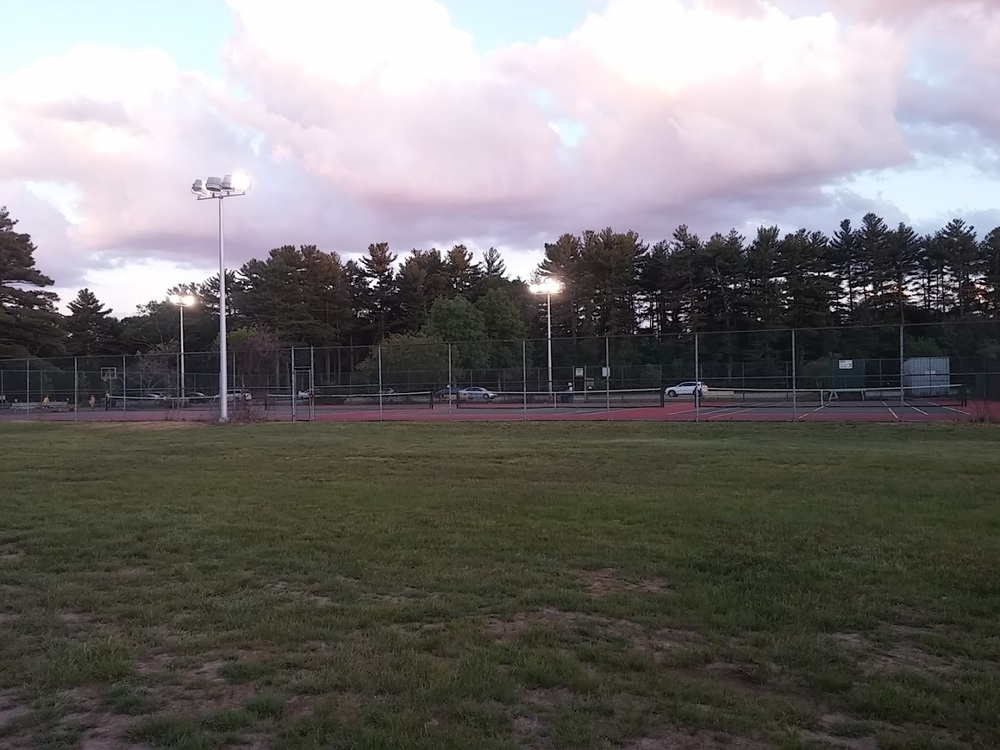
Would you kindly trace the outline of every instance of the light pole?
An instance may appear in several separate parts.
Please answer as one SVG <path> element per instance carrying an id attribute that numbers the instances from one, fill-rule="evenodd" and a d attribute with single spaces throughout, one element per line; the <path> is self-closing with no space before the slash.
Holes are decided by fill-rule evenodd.
<path id="1" fill-rule="evenodd" d="M 560 292 L 563 288 L 562 283 L 557 280 L 550 277 L 538 283 L 530 284 L 529 291 L 534 294 L 545 294 L 547 303 L 547 339 L 548 361 L 548 389 L 549 395 L 553 393 L 552 335 L 551 300 L 551 296 Z"/>
<path id="2" fill-rule="evenodd" d="M 236 173 L 222 178 L 210 177 L 204 180 L 196 179 L 191 189 L 199 201 L 214 199 L 218 200 L 219 242 L 219 316 L 220 361 L 219 380 L 220 422 L 228 422 L 228 394 L 226 304 L 224 246 L 223 198 L 246 195 L 252 185 L 249 176 L 243 173 Z"/>
<path id="3" fill-rule="evenodd" d="M 179 397 L 183 400 L 185 392 L 185 358 L 184 335 L 184 307 L 195 305 L 196 299 L 193 295 L 188 294 L 184 295 L 173 294 L 168 297 L 170 302 L 178 307 L 180 312 L 180 357 L 179 374 L 180 378 L 179 383 Z"/>

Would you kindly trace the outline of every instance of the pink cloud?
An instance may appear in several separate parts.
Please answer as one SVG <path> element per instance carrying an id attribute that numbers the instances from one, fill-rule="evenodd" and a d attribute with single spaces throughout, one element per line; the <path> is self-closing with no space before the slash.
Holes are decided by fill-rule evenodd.
<path id="1" fill-rule="evenodd" d="M 215 212 L 187 193 L 193 179 L 228 169 L 247 168 L 256 178 L 251 196 L 231 201 L 228 234 L 233 266 L 278 244 L 314 242 L 349 254 L 385 238 L 402 250 L 432 242 L 475 241 L 529 249 L 563 231 L 629 223 L 656 236 L 668 235 L 676 222 L 737 214 L 814 210 L 823 197 L 818 188 L 856 171 L 906 163 L 911 151 L 897 114 L 901 95 L 912 108 L 922 97 L 907 80 L 912 32 L 862 18 L 863 4 L 836 0 L 833 12 L 793 15 L 765 2 L 653 0 L 613 0 L 565 39 L 513 46 L 479 58 L 469 38 L 434 0 L 370 0 L 364 5 L 330 0 L 317 19 L 314 3 L 231 0 L 237 31 L 226 47 L 227 79 L 219 82 L 180 69 L 162 53 L 83 48 L 29 65 L 0 85 L 0 181 L 74 185 L 79 223 L 67 224 L 59 249 L 44 251 L 66 267 L 140 255 L 202 265 L 214 253 Z M 991 27 L 966 54 L 968 67 L 988 69 Z M 979 12 L 971 1 L 952 23 Z M 881 3 L 886 18 L 903 8 Z M 942 12 L 924 0 L 921 12 Z M 575 129 L 579 142 L 559 138 Z M 848 24 L 839 14 L 860 14 Z"/>
<path id="2" fill-rule="evenodd" d="M 829 0 L 830 7 L 836 12 L 844 12 L 855 18 L 900 22 L 905 22 L 920 18 L 931 12 L 940 13 L 993 12 L 997 10 L 995 0 L 876 0 Z"/>

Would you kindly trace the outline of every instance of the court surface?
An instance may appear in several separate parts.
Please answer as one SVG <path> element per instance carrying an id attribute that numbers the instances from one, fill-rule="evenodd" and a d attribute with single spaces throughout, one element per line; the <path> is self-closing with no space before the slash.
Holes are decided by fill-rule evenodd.
<path id="1" fill-rule="evenodd" d="M 478 404 L 435 403 L 434 408 L 424 405 L 363 404 L 334 406 L 299 404 L 294 415 L 288 403 L 254 411 L 255 418 L 270 421 L 336 421 L 351 422 L 374 421 L 637 421 L 664 422 L 872 422 L 890 423 L 909 422 L 982 421 L 1000 419 L 1000 402 L 973 402 L 959 406 L 923 403 L 919 405 L 888 401 L 830 405 L 790 405 L 786 403 L 765 405 L 719 404 L 699 408 L 689 399 L 670 401 L 661 406 L 653 405 L 562 404 L 554 405 Z M 216 411 L 210 407 L 191 406 L 184 408 L 144 409 L 131 411 L 82 408 L 77 412 L 37 409 L 0 411 L 0 422 L 95 422 L 214 421 Z M 231 415 L 238 419 L 238 410 Z"/>

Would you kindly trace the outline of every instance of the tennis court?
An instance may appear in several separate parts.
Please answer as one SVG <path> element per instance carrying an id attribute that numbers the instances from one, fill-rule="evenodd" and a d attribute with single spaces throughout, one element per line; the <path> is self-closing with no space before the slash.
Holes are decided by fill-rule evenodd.
<path id="1" fill-rule="evenodd" d="M 490 397 L 474 399 L 431 391 L 344 394 L 293 399 L 285 394 L 263 394 L 230 402 L 230 415 L 255 421 L 554 421 L 759 422 L 877 422 L 982 421 L 1000 419 L 1000 402 L 971 400 L 962 384 L 932 388 L 889 388 L 824 390 L 712 389 L 699 399 L 687 395 L 669 399 L 660 388 L 574 392 L 512 391 L 490 392 Z M 0 411 L 0 421 L 214 421 L 218 406 L 216 399 L 154 399 L 133 397 L 113 399 L 110 403 L 74 409 L 65 403 L 26 403 Z"/>

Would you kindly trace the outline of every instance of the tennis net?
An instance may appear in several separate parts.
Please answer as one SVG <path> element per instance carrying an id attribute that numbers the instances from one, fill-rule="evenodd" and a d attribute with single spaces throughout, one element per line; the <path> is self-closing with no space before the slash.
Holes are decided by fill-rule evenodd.
<path id="1" fill-rule="evenodd" d="M 908 406 L 919 408 L 926 407 L 959 407 L 967 404 L 966 386 L 960 384 L 931 386 L 836 389 L 809 388 L 799 389 L 726 389 L 714 388 L 705 392 L 700 401 L 701 408 L 790 408 L 796 405 L 804 408 L 815 407 L 829 408 L 842 407 L 846 408 Z"/>
<path id="2" fill-rule="evenodd" d="M 459 391 L 453 400 L 461 408 L 494 408 L 498 407 L 521 408 L 587 408 L 596 409 L 609 407 L 614 409 L 659 407 L 663 405 L 664 397 L 662 389 L 656 388 L 640 389 L 597 390 L 579 391 Z"/>
<path id="3" fill-rule="evenodd" d="M 297 399 L 301 404 L 311 402 L 317 407 L 363 407 L 367 408 L 420 407 L 433 408 L 433 392 L 429 390 L 423 391 L 396 391 L 388 388 L 382 392 L 335 392 L 318 388 L 314 394 L 306 392 L 298 394 Z M 285 393 L 283 400 L 290 401 L 291 397 Z M 283 397 L 276 397 L 275 401 L 280 402 Z"/>

